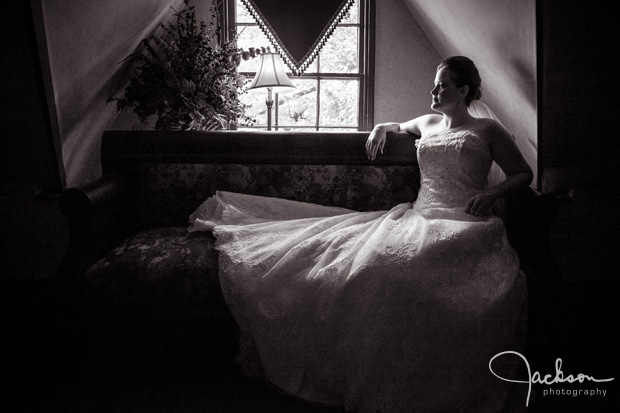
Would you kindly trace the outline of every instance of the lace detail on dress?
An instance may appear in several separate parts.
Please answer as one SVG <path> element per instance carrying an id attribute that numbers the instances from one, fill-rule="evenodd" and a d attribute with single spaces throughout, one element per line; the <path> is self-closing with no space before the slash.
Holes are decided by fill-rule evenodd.
<path id="1" fill-rule="evenodd" d="M 487 174 L 492 162 L 492 156 L 484 140 L 470 130 L 456 132 L 446 131 L 424 136 L 420 140 L 417 151 L 421 170 L 421 186 L 416 204 L 419 211 L 431 211 L 440 208 L 450 208 L 463 210 L 471 197 L 485 189 Z"/>

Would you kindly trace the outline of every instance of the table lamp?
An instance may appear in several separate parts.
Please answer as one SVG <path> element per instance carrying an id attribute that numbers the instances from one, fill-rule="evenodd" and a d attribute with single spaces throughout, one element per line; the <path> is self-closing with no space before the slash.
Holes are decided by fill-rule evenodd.
<path id="1" fill-rule="evenodd" d="M 284 93 L 289 92 L 296 88 L 286 74 L 285 68 L 278 54 L 273 52 L 268 52 L 263 54 L 259 55 L 260 61 L 260 66 L 254 78 L 248 87 L 248 93 L 259 93 L 260 89 L 267 88 L 268 95 L 266 100 L 267 110 L 267 116 L 268 130 L 271 130 L 272 120 L 272 112 L 273 102 L 272 93 Z"/>

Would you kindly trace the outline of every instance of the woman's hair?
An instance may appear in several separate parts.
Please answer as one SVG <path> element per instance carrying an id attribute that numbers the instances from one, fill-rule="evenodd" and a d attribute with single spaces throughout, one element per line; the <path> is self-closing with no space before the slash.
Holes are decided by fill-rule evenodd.
<path id="1" fill-rule="evenodd" d="M 450 77 L 457 87 L 461 87 L 467 85 L 469 88 L 468 94 L 465 98 L 465 103 L 469 106 L 472 101 L 480 99 L 482 95 L 481 90 L 481 79 L 478 70 L 472 60 L 463 56 L 453 56 L 447 58 L 438 65 L 437 70 L 438 71 L 443 68 L 447 69 L 450 73 Z"/>

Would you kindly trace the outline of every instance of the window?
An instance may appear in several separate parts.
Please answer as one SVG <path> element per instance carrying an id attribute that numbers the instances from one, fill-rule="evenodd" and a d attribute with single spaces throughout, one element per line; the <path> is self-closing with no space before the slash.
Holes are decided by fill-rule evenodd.
<path id="1" fill-rule="evenodd" d="M 317 56 L 307 69 L 299 76 L 288 75 L 298 89 L 286 94 L 275 94 L 272 116 L 272 129 L 277 130 L 296 130 L 315 131 L 336 130 L 342 131 L 369 130 L 373 125 L 372 112 L 372 28 L 369 23 L 371 15 L 370 7 L 372 0 L 356 0 L 343 20 L 342 19 Z M 264 47 L 276 51 L 259 27 L 258 23 L 240 0 L 229 0 L 222 15 L 227 17 L 228 32 L 237 36 L 238 46 L 246 50 L 252 47 Z M 242 101 L 250 106 L 246 115 L 256 120 L 254 128 L 265 129 L 267 125 L 266 90 L 264 94 L 242 94 Z M 258 62 L 258 58 L 240 62 L 239 72 L 245 76 L 248 83 L 253 79 Z"/>

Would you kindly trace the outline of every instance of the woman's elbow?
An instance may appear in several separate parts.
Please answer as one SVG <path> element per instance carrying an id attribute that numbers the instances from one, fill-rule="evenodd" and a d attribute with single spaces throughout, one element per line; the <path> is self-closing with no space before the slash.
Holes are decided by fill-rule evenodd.
<path id="1" fill-rule="evenodd" d="M 531 184 L 534 178 L 534 174 L 532 169 L 528 164 L 527 166 L 527 171 L 526 171 L 528 179 L 528 184 Z"/>
<path id="2" fill-rule="evenodd" d="M 532 183 L 534 176 L 533 172 L 531 168 L 528 164 L 526 166 L 521 173 L 520 171 L 520 173 L 523 177 L 524 186 L 530 186 Z"/>
<path id="3" fill-rule="evenodd" d="M 520 188 L 518 189 L 524 188 L 530 186 L 533 180 L 533 171 L 528 165 L 524 165 L 523 167 L 516 170 L 511 173 L 507 173 L 507 179 L 512 181 L 515 189 Z"/>

